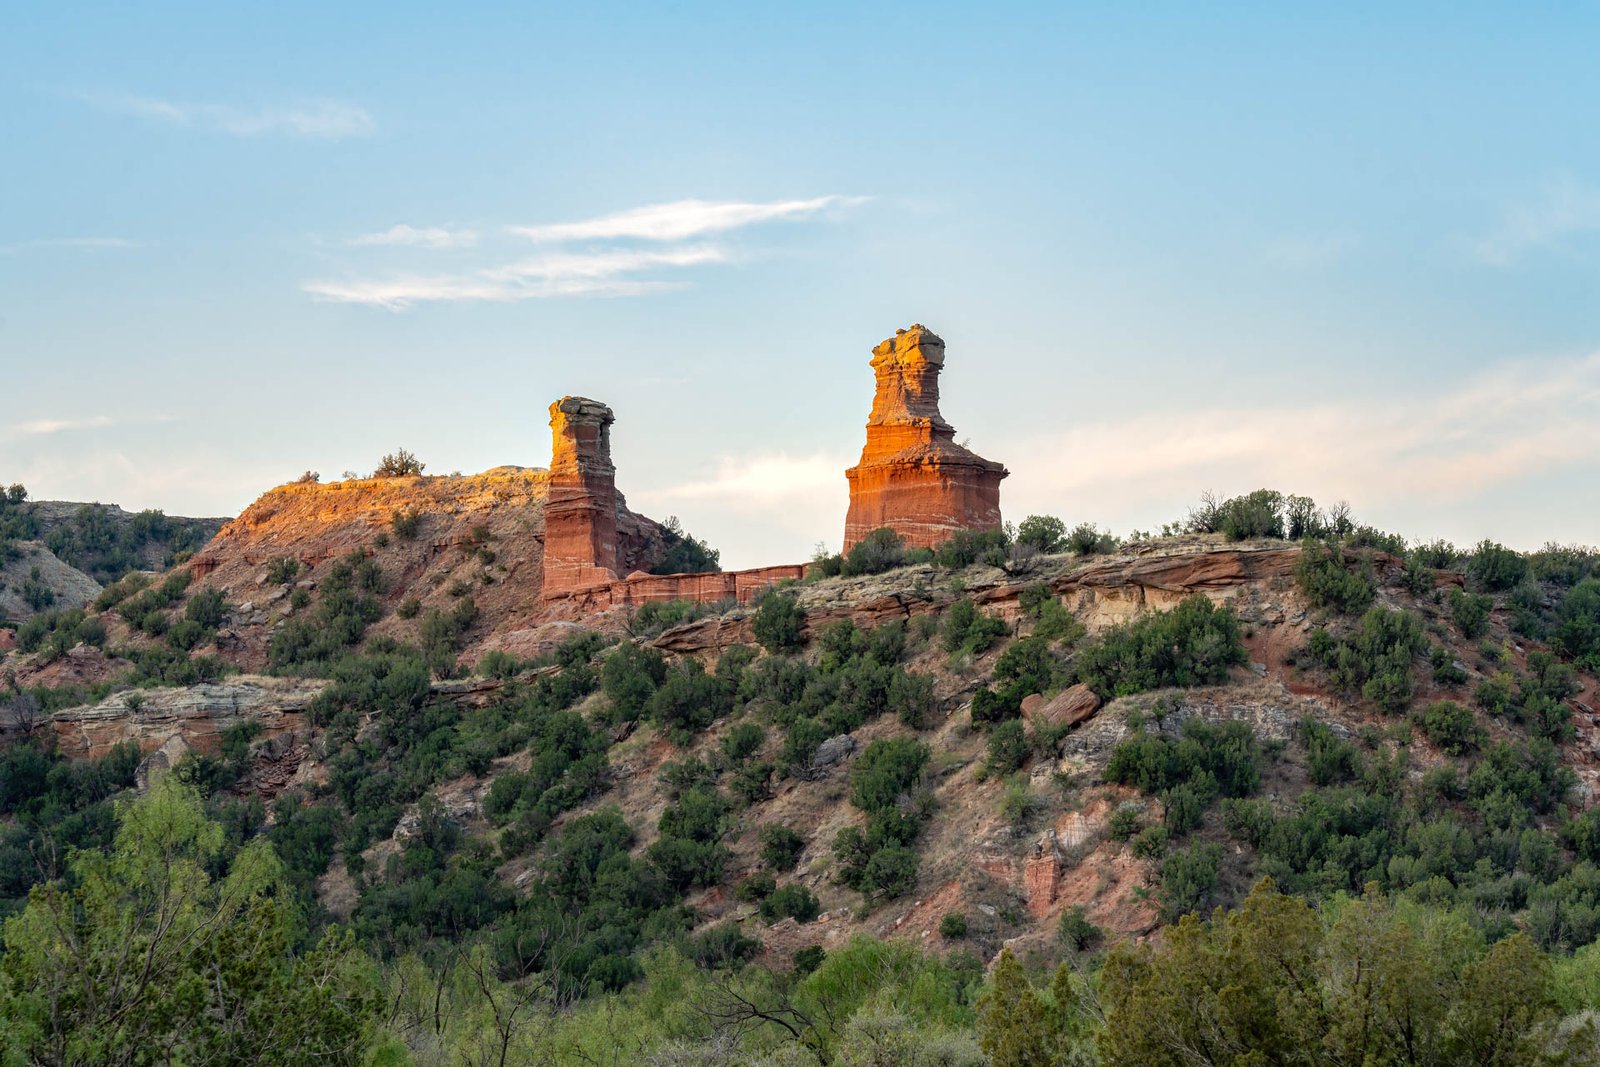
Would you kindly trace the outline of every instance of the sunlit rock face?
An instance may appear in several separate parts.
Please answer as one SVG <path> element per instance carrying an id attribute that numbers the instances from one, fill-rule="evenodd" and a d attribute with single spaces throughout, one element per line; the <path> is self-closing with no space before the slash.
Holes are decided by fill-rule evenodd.
<path id="1" fill-rule="evenodd" d="M 610 454 L 610 429 L 615 417 L 608 406 L 586 398 L 569 396 L 552 403 L 549 409 L 553 443 L 548 497 L 545 512 L 544 592 L 549 593 L 613 581 L 618 578 L 617 503 L 614 466 Z"/>
<path id="2" fill-rule="evenodd" d="M 910 547 L 931 547 L 946 541 L 955 531 L 992 529 L 1000 527 L 999 482 L 1009 474 L 1002 464 L 981 457 L 955 443 L 953 429 L 940 414 L 938 377 L 945 359 L 945 343 L 924 326 L 914 325 L 875 347 L 871 362 L 876 378 L 876 389 L 860 463 L 846 471 L 851 493 L 844 538 L 845 552 L 875 528 L 892 527 Z"/>
<path id="3" fill-rule="evenodd" d="M 611 583 L 658 560 L 663 542 L 660 526 L 627 510 L 623 495 L 615 488 L 615 469 L 611 456 L 610 431 L 615 415 L 607 405 L 588 398 L 567 396 L 551 404 L 552 455 L 544 517 L 543 595 L 549 597 Z"/>

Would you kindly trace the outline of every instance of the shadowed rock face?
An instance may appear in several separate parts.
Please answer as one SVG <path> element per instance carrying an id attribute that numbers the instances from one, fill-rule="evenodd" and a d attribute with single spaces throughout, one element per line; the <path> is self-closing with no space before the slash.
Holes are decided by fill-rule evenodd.
<path id="1" fill-rule="evenodd" d="M 845 552 L 877 527 L 892 527 L 911 547 L 933 547 L 961 529 L 992 529 L 1000 527 L 999 483 L 1008 473 L 1002 464 L 983 458 L 954 443 L 954 430 L 940 414 L 938 377 L 944 362 L 944 342 L 922 325 L 914 325 L 875 347 L 871 362 L 876 378 L 876 389 L 860 463 L 845 472 L 851 488 L 844 540 Z"/>

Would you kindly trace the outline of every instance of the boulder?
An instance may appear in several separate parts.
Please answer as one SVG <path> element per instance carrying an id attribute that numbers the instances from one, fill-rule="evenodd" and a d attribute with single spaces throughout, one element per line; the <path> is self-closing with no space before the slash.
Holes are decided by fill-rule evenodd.
<path id="1" fill-rule="evenodd" d="M 1043 703 L 1043 697 L 1029 697 L 1023 701 L 1023 711 L 1025 716 L 1038 719 L 1050 727 L 1075 726 L 1093 716 L 1099 709 L 1102 703 L 1098 695 L 1086 685 L 1079 683 L 1061 692 L 1047 703 Z M 1030 709 L 1029 701 L 1040 702 Z"/>

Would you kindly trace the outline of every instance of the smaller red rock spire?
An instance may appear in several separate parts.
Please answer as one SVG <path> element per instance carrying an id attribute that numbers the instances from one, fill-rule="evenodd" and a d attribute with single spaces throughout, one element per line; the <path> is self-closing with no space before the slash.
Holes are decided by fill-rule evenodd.
<path id="1" fill-rule="evenodd" d="M 919 323 L 874 347 L 871 363 L 876 376 L 876 389 L 860 463 L 845 472 L 851 488 L 844 540 L 845 552 L 875 528 L 892 527 L 910 547 L 933 547 L 962 529 L 994 529 L 1000 527 L 999 482 L 1009 474 L 1002 464 L 982 458 L 954 443 L 954 430 L 940 414 L 938 377 L 945 359 L 945 342 Z"/>

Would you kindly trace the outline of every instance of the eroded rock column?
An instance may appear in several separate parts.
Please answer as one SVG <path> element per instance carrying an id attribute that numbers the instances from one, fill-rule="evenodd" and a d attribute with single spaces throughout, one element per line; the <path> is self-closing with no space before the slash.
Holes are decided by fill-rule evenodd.
<path id="1" fill-rule="evenodd" d="M 544 510 L 545 538 L 542 585 L 546 596 L 607 583 L 618 579 L 618 501 L 610 445 L 610 428 L 615 418 L 609 406 L 588 398 L 567 396 L 551 404 L 549 411 L 553 442 L 548 499 Z"/>
<path id="2" fill-rule="evenodd" d="M 844 538 L 845 552 L 875 528 L 892 527 L 910 547 L 932 547 L 946 541 L 955 531 L 994 529 L 1000 527 L 999 482 L 1009 474 L 1002 464 L 978 456 L 954 442 L 954 430 L 939 413 L 939 377 L 945 358 L 944 342 L 920 323 L 877 345 L 872 357 L 876 389 L 860 463 L 846 471 L 851 493 Z"/>

